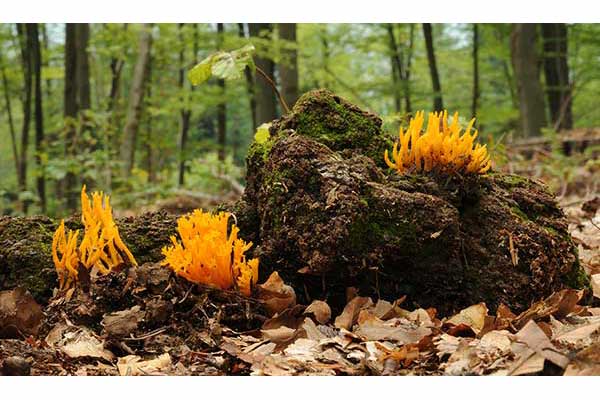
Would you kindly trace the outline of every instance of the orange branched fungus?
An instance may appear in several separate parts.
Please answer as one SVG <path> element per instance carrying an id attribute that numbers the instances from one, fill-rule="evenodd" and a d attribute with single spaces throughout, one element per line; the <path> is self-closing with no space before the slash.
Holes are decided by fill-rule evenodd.
<path id="1" fill-rule="evenodd" d="M 387 149 L 384 154 L 385 161 L 389 167 L 394 169 L 401 174 L 409 172 L 428 172 L 433 171 L 446 174 L 465 173 L 472 173 L 483 174 L 491 168 L 491 162 L 486 147 L 474 142 L 477 135 L 477 130 L 471 133 L 475 119 L 470 121 L 465 131 L 461 135 L 461 128 L 458 121 L 458 113 L 454 114 L 452 121 L 449 126 L 447 111 L 434 113 L 430 113 L 426 130 L 422 134 L 422 129 L 424 121 L 424 111 L 416 113 L 415 117 L 411 119 L 407 131 L 400 128 L 398 141 L 393 146 L 391 162 Z"/>
<path id="2" fill-rule="evenodd" d="M 78 270 L 80 265 L 89 270 L 95 269 L 99 273 L 105 275 L 121 264 L 128 262 L 132 265 L 137 266 L 137 262 L 130 251 L 121 239 L 116 225 L 113 219 L 109 196 L 99 192 L 92 193 L 92 202 L 87 196 L 84 185 L 81 192 L 82 220 L 84 227 L 84 235 L 81 243 L 77 246 L 79 231 L 65 231 L 64 219 L 53 236 L 52 251 L 53 260 L 59 277 L 59 285 L 61 289 L 68 287 L 78 278 Z"/>
<path id="3" fill-rule="evenodd" d="M 223 212 L 214 215 L 200 210 L 195 211 L 178 219 L 178 231 L 181 241 L 180 243 L 175 236 L 171 237 L 172 245 L 162 248 L 165 259 L 162 264 L 170 266 L 177 274 L 192 282 L 204 284 L 223 289 L 237 287 L 244 295 L 249 296 L 258 278 L 259 259 L 246 260 L 244 254 L 253 245 L 238 238 L 239 229 L 234 223 L 228 235 L 228 221 L 231 214 Z"/>

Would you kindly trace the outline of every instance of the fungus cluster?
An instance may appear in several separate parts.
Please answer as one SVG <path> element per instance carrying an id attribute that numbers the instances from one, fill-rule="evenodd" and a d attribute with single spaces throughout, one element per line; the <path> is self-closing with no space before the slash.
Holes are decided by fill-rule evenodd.
<path id="1" fill-rule="evenodd" d="M 476 129 L 471 133 L 475 119 L 470 121 L 465 131 L 461 134 L 461 127 L 458 120 L 458 113 L 455 113 L 449 126 L 447 111 L 430 113 L 425 131 L 422 130 L 424 122 L 424 111 L 416 113 L 415 117 L 410 120 L 408 128 L 405 132 L 401 126 L 398 141 L 394 144 L 390 160 L 387 149 L 384 154 L 384 159 L 388 166 L 401 174 L 416 172 L 435 172 L 443 174 L 483 174 L 490 169 L 491 163 L 486 146 L 475 142 L 478 133 Z"/>
<path id="2" fill-rule="evenodd" d="M 234 223 L 228 231 L 228 220 L 232 214 L 224 212 L 213 214 L 199 210 L 193 212 L 178 219 L 178 230 L 180 241 L 174 236 L 170 237 L 173 245 L 162 248 L 162 252 L 165 258 L 162 264 L 167 265 L 177 274 L 192 282 L 203 284 L 223 289 L 237 288 L 243 294 L 249 296 L 258 278 L 258 270 L 259 262 L 257 258 L 247 260 L 244 254 L 253 244 L 238 238 L 239 229 Z"/>
<path id="3" fill-rule="evenodd" d="M 92 201 L 87 197 L 85 184 L 81 190 L 82 221 L 84 228 L 84 233 L 82 241 L 78 246 L 79 231 L 66 230 L 63 220 L 53 236 L 52 249 L 52 256 L 59 278 L 59 289 L 69 288 L 78 278 L 79 268 L 84 267 L 92 273 L 107 274 L 117 267 L 127 263 L 137 267 L 137 262 L 130 251 L 121 239 L 115 222 L 112 215 L 109 196 L 99 192 L 92 193 Z"/>

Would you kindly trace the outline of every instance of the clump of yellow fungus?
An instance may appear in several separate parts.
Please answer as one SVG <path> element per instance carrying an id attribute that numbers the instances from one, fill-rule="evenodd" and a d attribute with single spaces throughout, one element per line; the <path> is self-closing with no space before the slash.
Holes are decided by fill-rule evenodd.
<path id="1" fill-rule="evenodd" d="M 408 128 L 405 132 L 401 126 L 399 133 L 399 140 L 394 144 L 390 160 L 387 149 L 384 154 L 385 161 L 389 167 L 394 169 L 401 174 L 415 172 L 435 172 L 445 174 L 482 174 L 488 171 L 491 166 L 490 158 L 487 152 L 486 145 L 474 144 L 478 132 L 475 130 L 471 133 L 475 119 L 470 121 L 465 131 L 461 135 L 461 127 L 458 120 L 458 113 L 454 114 L 452 121 L 449 126 L 447 111 L 430 113 L 426 129 L 422 131 L 424 120 L 424 111 L 416 113 L 415 117 L 410 120 Z"/>
<path id="2" fill-rule="evenodd" d="M 53 260 L 59 277 L 59 289 L 67 288 L 77 281 L 80 265 L 91 271 L 95 270 L 102 275 L 106 275 L 116 267 L 127 262 L 137 267 L 137 262 L 130 251 L 121 239 L 116 225 L 113 219 L 109 196 L 99 192 L 92 193 L 92 201 L 87 197 L 85 184 L 81 190 L 82 222 L 84 226 L 84 236 L 78 247 L 79 231 L 65 230 L 64 219 L 53 236 L 52 251 Z"/>
<path id="3" fill-rule="evenodd" d="M 238 288 L 244 295 L 249 296 L 258 278 L 259 259 L 246 260 L 244 254 L 253 245 L 238 238 L 239 227 L 233 224 L 228 235 L 228 220 L 232 214 L 224 212 L 213 214 L 199 210 L 193 212 L 178 219 L 178 231 L 181 242 L 174 236 L 170 237 L 173 245 L 164 247 L 162 251 L 165 258 L 162 264 L 170 267 L 174 272 L 192 282 L 216 287 L 221 289 Z"/>

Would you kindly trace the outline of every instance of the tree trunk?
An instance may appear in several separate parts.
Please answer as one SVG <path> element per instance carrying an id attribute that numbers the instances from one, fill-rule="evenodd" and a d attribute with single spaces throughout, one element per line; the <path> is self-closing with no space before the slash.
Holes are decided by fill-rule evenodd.
<path id="1" fill-rule="evenodd" d="M 10 92 L 4 61 L 2 57 L 2 53 L 0 51 L 0 66 L 2 75 L 3 95 L 4 93 L 5 108 L 7 115 L 9 126 L 9 130 L 11 138 L 11 145 L 15 166 L 15 173 L 18 181 L 20 166 L 20 161 L 17 146 L 16 130 L 15 129 L 12 111 Z"/>
<path id="2" fill-rule="evenodd" d="M 179 63 L 180 67 L 179 72 L 179 86 L 181 94 L 182 108 L 180 111 L 180 132 L 178 142 L 179 152 L 178 175 L 178 184 L 180 188 L 184 185 L 185 177 L 185 155 L 190 123 L 191 111 L 184 105 L 184 94 L 186 70 L 185 61 L 185 41 L 183 35 L 184 24 L 180 23 L 178 27 L 179 43 L 180 41 L 181 48 L 179 52 Z"/>
<path id="3" fill-rule="evenodd" d="M 539 136 L 541 133 L 541 128 L 546 125 L 545 116 L 543 93 L 539 78 L 539 66 L 537 50 L 536 24 L 514 24 L 511 36 L 511 55 L 517 86 L 520 112 L 521 132 L 524 137 Z"/>
<path id="4" fill-rule="evenodd" d="M 41 25 L 42 42 L 42 46 L 44 53 L 42 56 L 42 66 L 46 68 L 49 64 L 49 42 L 46 25 L 42 23 Z M 49 99 L 51 95 L 52 84 L 51 79 L 46 79 L 46 94 Z"/>
<path id="5" fill-rule="evenodd" d="M 443 110 L 442 90 L 436 62 L 432 31 L 432 27 L 430 23 L 424 23 L 422 24 L 426 47 L 427 55 L 429 67 L 434 95 L 434 100 L 433 104 L 434 110 L 439 111 Z"/>
<path id="6" fill-rule="evenodd" d="M 66 33 L 65 40 L 65 53 L 64 57 L 65 65 L 64 94 L 65 139 L 65 157 L 68 159 L 74 156 L 76 149 L 76 121 L 78 110 L 78 105 L 77 96 L 78 92 L 77 87 L 78 82 L 76 69 L 77 63 L 76 24 L 67 23 L 65 29 Z M 77 190 L 75 189 L 76 177 L 73 172 L 68 170 L 63 185 L 59 185 L 59 192 L 57 197 L 66 196 L 66 206 L 68 210 L 74 210 L 77 206 Z"/>
<path id="7" fill-rule="evenodd" d="M 283 98 L 290 108 L 292 108 L 299 96 L 299 86 L 298 69 L 297 52 L 296 23 L 278 23 L 280 39 L 286 40 L 285 46 L 282 52 L 283 59 L 279 66 L 279 74 L 281 81 L 281 89 Z"/>
<path id="8" fill-rule="evenodd" d="M 31 54 L 32 48 L 31 37 L 25 33 L 24 24 L 17 24 L 17 29 L 21 51 L 21 55 L 24 83 L 23 112 L 23 119 L 21 135 L 21 143 L 19 161 L 20 161 L 18 179 L 18 188 L 21 193 L 27 190 L 27 156 L 29 140 L 29 130 L 31 118 L 32 84 L 32 71 Z M 24 200 L 20 205 L 21 210 L 26 214 L 28 207 L 28 203 Z"/>
<path id="9" fill-rule="evenodd" d="M 87 50 L 88 48 L 90 28 L 88 23 L 79 23 L 75 24 L 76 60 L 76 70 L 78 98 L 78 111 L 87 110 L 91 108 L 90 80 L 89 60 Z"/>
<path id="10" fill-rule="evenodd" d="M 473 34 L 472 54 L 473 62 L 473 85 L 472 102 L 471 113 L 472 117 L 476 117 L 479 104 L 480 95 L 479 80 L 479 55 L 478 57 L 479 49 L 479 31 L 478 24 L 474 23 L 472 26 Z"/>
<path id="11" fill-rule="evenodd" d="M 121 158 L 123 162 L 123 177 L 129 178 L 134 165 L 134 160 L 137 135 L 143 103 L 147 70 L 150 58 L 152 38 L 151 30 L 153 24 L 143 24 L 138 45 L 138 54 L 132 80 L 128 105 L 127 117 L 123 135 L 124 135 L 123 142 L 121 148 Z"/>
<path id="12" fill-rule="evenodd" d="M 276 97 L 273 89 L 267 81 L 256 72 L 254 77 L 256 100 L 256 124 L 259 125 L 266 122 L 269 122 L 277 118 L 276 101 Z M 270 41 L 272 34 L 272 24 L 257 24 L 251 23 L 249 26 L 250 37 L 261 37 Z M 259 68 L 274 82 L 274 69 L 275 65 L 273 61 L 264 55 L 257 55 L 255 58 L 255 65 Z"/>
<path id="13" fill-rule="evenodd" d="M 110 62 L 111 76 L 111 84 L 109 96 L 107 109 L 109 112 L 112 111 L 116 104 L 118 98 L 120 87 L 121 74 L 124 63 L 124 59 L 117 57 L 112 57 Z M 123 24 L 123 29 L 127 31 L 127 24 Z"/>
<path id="14" fill-rule="evenodd" d="M 148 175 L 148 183 L 157 183 L 157 173 L 156 146 L 154 142 L 152 126 L 153 126 L 153 119 L 151 114 L 147 113 L 145 120 L 146 124 L 146 141 L 145 145 L 146 149 L 146 167 Z M 148 66 L 147 75 L 146 96 L 146 102 L 148 106 L 152 106 L 152 79 L 154 58 L 151 54 Z"/>
<path id="15" fill-rule="evenodd" d="M 540 23 L 543 40 L 544 55 L 543 60 L 546 85 L 546 94 L 550 111 L 551 120 L 556 130 L 560 130 L 571 129 L 573 124 L 571 87 L 569 79 L 569 69 L 567 60 L 568 54 L 567 42 L 568 44 L 567 28 L 566 24 L 562 23 Z"/>
<path id="16" fill-rule="evenodd" d="M 256 101 L 255 90 L 254 77 L 249 67 L 246 67 L 244 70 L 246 81 L 247 89 L 249 100 L 249 104 L 252 122 L 252 126 L 254 129 L 258 126 L 256 116 Z M 247 38 L 243 23 L 238 23 L 238 32 L 240 38 Z"/>
<path id="17" fill-rule="evenodd" d="M 27 34 L 31 44 L 31 54 L 34 79 L 35 102 L 34 105 L 35 127 L 35 160 L 37 169 L 36 180 L 36 186 L 40 202 L 41 211 L 45 214 L 47 209 L 46 191 L 44 165 L 42 163 L 42 155 L 45 151 L 44 132 L 42 97 L 42 83 L 41 68 L 42 64 L 40 43 L 39 39 L 38 24 L 26 24 Z"/>
<path id="18" fill-rule="evenodd" d="M 224 79 L 218 79 L 217 83 L 220 89 L 220 101 L 217 107 L 218 131 L 218 158 L 221 162 L 225 160 L 226 132 L 226 113 L 225 90 L 225 83 Z M 224 37 L 224 25 L 221 23 L 217 23 L 217 48 L 222 50 Z"/>
<path id="19" fill-rule="evenodd" d="M 393 24 L 389 23 L 385 25 L 388 37 L 388 46 L 389 48 L 392 71 L 393 95 L 396 114 L 401 112 L 401 106 L 402 98 L 401 94 L 402 78 L 404 74 L 402 70 L 402 65 L 401 54 L 396 41 Z"/>
<path id="20" fill-rule="evenodd" d="M 411 95 L 410 80 L 412 61 L 414 46 L 414 42 L 415 24 L 410 24 L 409 31 L 409 43 L 408 47 L 407 56 L 406 66 L 404 70 L 405 74 L 404 79 L 404 90 L 405 110 L 407 114 L 411 113 L 412 109 L 411 102 Z"/>

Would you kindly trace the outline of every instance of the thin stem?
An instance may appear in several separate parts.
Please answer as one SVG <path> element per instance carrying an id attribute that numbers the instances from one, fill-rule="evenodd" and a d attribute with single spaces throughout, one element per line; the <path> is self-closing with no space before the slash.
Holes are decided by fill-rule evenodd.
<path id="1" fill-rule="evenodd" d="M 261 69 L 257 66 L 255 66 L 256 70 L 271 86 L 275 92 L 278 98 L 280 103 L 284 109 L 286 114 L 290 112 L 289 106 L 287 104 L 280 93 L 272 79 Z"/>

